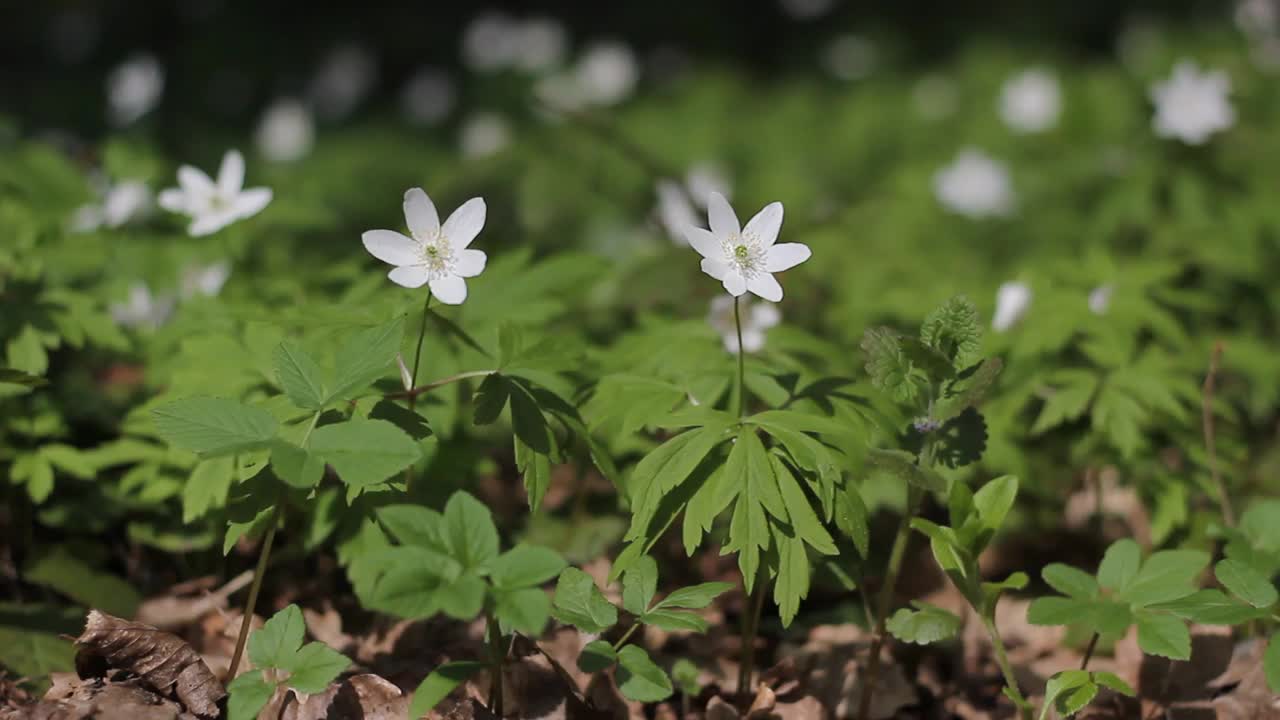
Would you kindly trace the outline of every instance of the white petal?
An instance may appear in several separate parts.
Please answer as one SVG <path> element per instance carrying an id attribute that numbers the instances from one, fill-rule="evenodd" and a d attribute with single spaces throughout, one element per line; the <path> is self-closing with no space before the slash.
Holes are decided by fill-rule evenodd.
<path id="1" fill-rule="evenodd" d="M 701 255 L 705 258 L 722 258 L 724 253 L 721 241 L 709 231 L 695 226 L 686 226 L 684 230 L 685 237 L 689 244 Z"/>
<path id="2" fill-rule="evenodd" d="M 223 157 L 219 171 L 217 183 L 219 190 L 228 197 L 238 194 L 243 187 L 245 173 L 245 164 L 243 156 L 238 150 L 231 149 L 227 151 Z"/>
<path id="3" fill-rule="evenodd" d="M 779 202 L 773 202 L 766 206 L 749 221 L 744 230 L 745 235 L 754 234 L 761 244 L 767 248 L 773 245 L 777 238 L 783 221 L 783 205 Z"/>
<path id="4" fill-rule="evenodd" d="M 181 165 L 178 170 L 177 175 L 180 186 L 188 196 L 188 208 L 192 202 L 201 198 L 206 198 L 214 194 L 215 188 L 213 181 L 202 171 L 190 165 Z"/>
<path id="5" fill-rule="evenodd" d="M 772 274 L 766 273 L 760 273 L 746 283 L 746 289 L 764 299 L 773 302 L 777 302 L 781 300 L 783 296 L 782 288 Z"/>
<path id="6" fill-rule="evenodd" d="M 397 232 L 386 230 L 371 230 L 362 234 L 362 242 L 367 251 L 376 258 L 391 265 L 402 266 L 411 266 L 422 262 L 420 246 L 416 241 Z M 418 283 L 415 287 L 422 285 Z"/>
<path id="7" fill-rule="evenodd" d="M 186 194 L 183 190 L 176 188 L 169 188 L 162 191 L 158 197 L 158 203 L 161 208 L 171 212 L 184 212 L 187 207 L 187 198 Z"/>
<path id="8" fill-rule="evenodd" d="M 781 321 L 781 314 L 777 306 L 771 303 L 764 302 L 756 304 L 752 307 L 749 321 L 752 326 L 761 330 L 776 326 Z"/>
<path id="9" fill-rule="evenodd" d="M 737 216 L 723 195 L 714 191 L 708 198 L 708 217 L 711 230 L 717 237 L 724 238 L 739 234 L 741 230 Z"/>
<path id="10" fill-rule="evenodd" d="M 465 249 L 458 252 L 453 269 L 456 274 L 464 279 L 481 275 L 486 265 L 487 257 L 483 251 L 472 249 Z"/>
<path id="11" fill-rule="evenodd" d="M 739 353 L 739 347 L 735 329 L 735 331 L 722 334 L 722 339 L 726 350 L 730 353 L 735 354 Z"/>
<path id="12" fill-rule="evenodd" d="M 723 280 L 729 272 L 729 266 L 722 261 L 710 258 L 704 258 L 701 262 L 701 267 L 702 271 L 717 280 Z"/>
<path id="13" fill-rule="evenodd" d="M 429 284 L 431 291 L 441 302 L 451 305 L 461 304 L 467 298 L 467 287 L 464 279 L 455 275 L 450 275 L 431 280 Z"/>
<path id="14" fill-rule="evenodd" d="M 234 200 L 233 208 L 237 217 L 241 219 L 247 218 L 257 214 L 269 204 L 273 196 L 272 190 L 268 188 L 251 188 L 240 193 Z"/>
<path id="15" fill-rule="evenodd" d="M 426 241 L 432 240 L 439 234 L 440 223 L 437 211 L 433 203 L 424 191 L 420 188 L 413 188 L 405 192 L 403 203 L 403 209 L 407 224 L 412 234 L 416 237 Z"/>
<path id="16" fill-rule="evenodd" d="M 453 248 L 460 249 L 467 248 L 484 226 L 487 208 L 483 199 L 477 197 L 469 200 L 453 212 L 445 222 L 442 231 L 443 235 L 449 240 Z M 465 299 L 465 288 L 462 295 Z"/>
<path id="17" fill-rule="evenodd" d="M 403 287 L 410 288 L 418 288 L 427 283 L 430 276 L 429 270 L 422 266 L 405 266 L 393 268 L 388 274 L 388 277 L 395 283 Z"/>
<path id="18" fill-rule="evenodd" d="M 188 231 L 191 236 L 200 237 L 212 234 L 232 223 L 235 219 L 234 215 L 226 211 L 219 212 L 207 212 L 196 215 L 189 227 Z"/>
<path id="19" fill-rule="evenodd" d="M 770 273 L 783 271 L 793 267 L 809 259 L 812 251 L 805 245 L 800 243 L 785 243 L 768 248 L 765 266 L 765 270 Z"/>
<path id="20" fill-rule="evenodd" d="M 764 347 L 765 341 L 765 335 L 763 331 L 757 330 L 749 330 L 744 328 L 742 335 L 742 346 L 746 353 L 754 353 L 758 352 Z"/>
<path id="21" fill-rule="evenodd" d="M 747 290 L 747 283 L 740 273 L 736 272 L 729 272 L 726 267 L 726 272 L 722 279 L 722 284 L 727 292 L 735 297 L 743 295 Z"/>

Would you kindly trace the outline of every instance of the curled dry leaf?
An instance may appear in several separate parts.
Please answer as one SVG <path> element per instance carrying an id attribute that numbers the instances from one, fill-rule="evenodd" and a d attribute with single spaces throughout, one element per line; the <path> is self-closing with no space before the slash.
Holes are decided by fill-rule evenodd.
<path id="1" fill-rule="evenodd" d="M 109 667 L 128 671 L 136 675 L 147 685 L 164 694 L 173 693 L 189 712 L 201 717 L 216 718 L 221 714 L 217 704 L 226 696 L 226 690 L 196 652 L 181 638 L 148 625 L 126 621 L 92 609 L 88 616 L 85 629 L 75 643 L 80 647 L 76 667 L 91 665 L 90 658 L 100 658 Z"/>
<path id="2" fill-rule="evenodd" d="M 195 716 L 184 711 L 180 704 L 159 695 L 137 678 L 116 682 L 105 682 L 100 679 L 82 679 L 69 674 L 54 674 L 53 683 L 41 702 L 24 710 L 20 716 L 34 720 L 86 720 L 99 718 L 117 720 L 191 720 Z"/>

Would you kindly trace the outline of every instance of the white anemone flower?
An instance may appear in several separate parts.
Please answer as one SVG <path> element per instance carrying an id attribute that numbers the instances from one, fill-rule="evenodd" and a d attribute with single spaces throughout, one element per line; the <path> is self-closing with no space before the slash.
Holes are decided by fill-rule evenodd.
<path id="1" fill-rule="evenodd" d="M 272 198 L 272 190 L 264 187 L 244 188 L 245 163 L 242 154 L 237 150 L 228 150 L 223 157 L 216 182 L 200 169 L 187 165 L 179 167 L 177 176 L 180 187 L 166 189 L 159 194 L 159 205 L 168 211 L 187 215 L 193 219 L 187 232 L 193 236 L 209 235 L 237 221 L 257 214 L 269 204 Z"/>
<path id="2" fill-rule="evenodd" d="M 126 302 L 110 304 L 108 310 L 113 320 L 120 326 L 135 328 L 156 329 L 168 321 L 175 304 L 173 298 L 167 295 L 155 296 L 145 283 L 135 283 L 130 288 Z"/>
<path id="3" fill-rule="evenodd" d="M 993 329 L 998 332 L 1004 332 L 1011 328 L 1025 315 L 1029 308 L 1033 297 L 1031 287 L 1024 282 L 1012 281 L 1001 284 L 996 292 L 996 307 L 992 322 Z"/>
<path id="4" fill-rule="evenodd" d="M 1005 166 L 982 151 L 972 148 L 964 148 L 950 165 L 939 170 L 933 177 L 934 192 L 939 202 L 953 212 L 972 218 L 1010 215 L 1014 210 L 1015 199 L 1009 174 Z"/>
<path id="5" fill-rule="evenodd" d="M 313 148 L 315 137 L 315 123 L 310 109 L 303 103 L 295 99 L 282 99 L 274 102 L 264 113 L 255 131 L 255 143 L 260 153 L 270 161 L 284 163 L 294 162 L 306 156 Z"/>
<path id="6" fill-rule="evenodd" d="M 146 53 L 131 56 L 118 66 L 108 75 L 106 84 L 110 119 L 116 126 L 125 126 L 133 123 L 151 111 L 158 105 L 164 88 L 165 78 L 164 68 L 154 56 Z"/>
<path id="7" fill-rule="evenodd" d="M 1102 315 L 1106 313 L 1109 308 L 1114 292 L 1114 286 L 1110 284 L 1103 284 L 1093 289 L 1088 296 L 1088 307 L 1095 315 Z"/>
<path id="8" fill-rule="evenodd" d="M 638 64 L 631 47 L 619 42 L 600 42 L 586 49 L 577 61 L 574 71 L 576 82 L 586 102 L 591 105 L 614 105 L 630 95 L 636 84 L 639 74 Z"/>
<path id="9" fill-rule="evenodd" d="M 767 302 L 753 302 L 749 300 L 742 303 L 739 309 L 742 321 L 742 338 L 741 349 L 748 353 L 757 353 L 764 347 L 767 330 L 779 324 L 782 315 L 775 304 Z M 711 301 L 708 322 L 721 336 L 726 350 L 734 355 L 740 353 L 734 314 L 734 298 L 730 296 L 718 296 Z"/>
<path id="10" fill-rule="evenodd" d="M 460 131 L 459 142 L 463 155 L 476 158 L 490 156 L 503 150 L 511 141 L 511 129 L 506 119 L 500 114 L 486 111 L 474 113 L 465 120 Z"/>
<path id="11" fill-rule="evenodd" d="M 145 182 L 138 180 L 126 180 L 115 184 L 104 184 L 101 191 L 101 202 L 97 204 L 88 204 L 77 209 L 71 222 L 72 230 L 79 232 L 89 232 L 105 227 L 113 229 L 118 228 L 135 219 L 143 217 L 152 210 L 153 196 L 151 189 Z"/>
<path id="12" fill-rule="evenodd" d="M 231 264 L 226 261 L 220 261 L 205 265 L 188 266 L 182 273 L 180 280 L 180 296 L 185 300 L 199 295 L 207 297 L 216 297 L 221 291 L 231 273 Z"/>
<path id="13" fill-rule="evenodd" d="M 775 303 L 783 298 L 783 290 L 773 275 L 808 260 L 812 253 L 806 245 L 798 243 L 775 244 L 783 221 L 783 205 L 778 202 L 768 204 L 743 227 L 726 199 L 718 193 L 711 193 L 708 204 L 709 231 L 695 226 L 685 228 L 685 236 L 691 246 L 702 256 L 701 269 L 714 278 L 722 281 L 724 288 L 735 298 L 749 292 Z"/>
<path id="14" fill-rule="evenodd" d="M 1228 97 L 1230 90 L 1230 77 L 1223 71 L 1202 71 L 1194 61 L 1184 60 L 1176 65 L 1170 78 L 1151 87 L 1151 98 L 1156 107 L 1153 123 L 1154 132 L 1160 137 L 1175 138 L 1192 145 L 1204 144 L 1211 135 L 1229 128 L 1235 124 L 1235 113 Z"/>
<path id="15" fill-rule="evenodd" d="M 434 296 L 444 303 L 454 305 L 461 304 L 467 297 L 466 278 L 478 276 L 485 268 L 487 257 L 485 252 L 467 248 L 484 226 L 486 215 L 485 201 L 479 197 L 470 199 L 453 212 L 442 226 L 435 206 L 422 188 L 412 188 L 405 193 L 403 207 L 411 237 L 391 230 L 371 230 L 362 234 L 362 243 L 375 258 L 394 266 L 388 276 L 395 283 L 407 288 L 419 288 L 426 283 Z"/>
<path id="16" fill-rule="evenodd" d="M 1056 124 L 1061 111 L 1061 90 L 1056 76 L 1044 68 L 1032 68 L 1023 71 L 1007 80 L 1002 87 L 999 102 L 1000 115 L 1005 124 L 1017 133 L 1036 133 L 1050 129 Z"/>

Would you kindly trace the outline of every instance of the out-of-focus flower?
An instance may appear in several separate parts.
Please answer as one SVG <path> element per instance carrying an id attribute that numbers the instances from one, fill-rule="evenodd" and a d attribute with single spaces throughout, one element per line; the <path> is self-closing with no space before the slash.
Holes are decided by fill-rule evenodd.
<path id="1" fill-rule="evenodd" d="M 766 331 L 779 324 L 781 317 L 780 311 L 775 304 L 763 301 L 752 301 L 749 296 L 740 300 L 741 305 L 739 309 L 742 322 L 742 350 L 748 353 L 755 353 L 763 349 L 766 338 Z M 721 335 L 726 350 L 733 354 L 738 354 L 739 346 L 734 316 L 735 297 L 725 295 L 712 298 L 707 322 Z"/>
<path id="2" fill-rule="evenodd" d="M 1098 315 L 1102 315 L 1106 313 L 1109 308 L 1114 292 L 1114 286 L 1110 284 L 1104 284 L 1095 288 L 1089 293 L 1088 300 L 1088 306 L 1091 311 Z"/>
<path id="3" fill-rule="evenodd" d="M 114 184 L 103 183 L 100 189 L 101 202 L 97 204 L 87 204 L 76 210 L 71 223 L 72 230 L 79 232 L 89 232 L 104 227 L 113 229 L 120 227 L 134 219 L 143 217 L 151 211 L 153 204 L 153 195 L 151 189 L 145 182 L 138 180 L 127 180 Z"/>
<path id="4" fill-rule="evenodd" d="M 812 253 L 806 245 L 798 243 L 775 244 L 783 221 L 783 205 L 778 202 L 768 204 L 748 222 L 745 228 L 741 226 L 733 209 L 722 195 L 713 192 L 708 203 L 709 231 L 695 226 L 686 227 L 685 233 L 690 245 L 703 257 L 701 268 L 705 273 L 722 282 L 727 292 L 736 297 L 749 292 L 774 303 L 783 298 L 783 290 L 773 275 L 808 260 Z"/>
<path id="5" fill-rule="evenodd" d="M 1030 307 L 1033 295 L 1030 286 L 1023 282 L 1017 281 L 1005 282 L 997 288 L 996 301 L 996 307 L 992 322 L 993 329 L 998 332 L 1003 332 L 1008 330 L 1022 318 Z"/>
<path id="6" fill-rule="evenodd" d="M 453 82 L 444 70 L 432 67 L 424 67 L 417 71 L 404 87 L 401 93 L 401 105 L 405 114 L 412 123 L 423 125 L 433 125 L 444 120 L 453 109 L 456 98 L 456 91 Z"/>
<path id="7" fill-rule="evenodd" d="M 427 283 L 432 294 L 445 304 L 461 304 L 467 297 L 466 278 L 478 276 L 485 268 L 487 257 L 483 251 L 467 248 L 484 226 L 486 215 L 486 206 L 482 198 L 472 198 L 453 212 L 442 226 L 435 206 L 420 187 L 405 192 L 403 208 L 412 238 L 391 230 L 371 230 L 362 234 L 362 241 L 368 252 L 378 259 L 395 266 L 388 276 L 394 283 L 407 288 L 418 288 Z"/>
<path id="8" fill-rule="evenodd" d="M 332 120 L 341 119 L 354 111 L 365 98 L 375 82 L 378 70 L 376 58 L 366 49 L 357 45 L 346 45 L 333 50 L 326 58 L 313 78 L 308 89 L 308 97 L 310 104 L 322 118 Z"/>
<path id="9" fill-rule="evenodd" d="M 834 77 L 843 81 L 853 81 L 862 79 L 868 76 L 874 71 L 877 61 L 877 53 L 875 45 L 868 39 L 858 34 L 850 33 L 840 35 L 831 40 L 822 52 L 821 61 L 824 68 Z"/>
<path id="10" fill-rule="evenodd" d="M 182 272 L 179 289 L 181 298 L 185 300 L 196 296 L 215 297 L 220 293 L 231 273 L 231 264 L 225 260 L 204 265 L 189 266 Z"/>
<path id="11" fill-rule="evenodd" d="M 912 91 L 912 103 L 917 113 L 927 120 L 937 121 L 947 117 L 954 113 L 958 105 L 959 95 L 955 82 L 947 76 L 938 74 L 931 74 L 923 77 L 914 84 Z"/>
<path id="12" fill-rule="evenodd" d="M 1000 116 L 1007 126 L 1018 133 L 1035 133 L 1050 129 L 1056 124 L 1061 110 L 1061 90 L 1056 76 L 1050 71 L 1040 68 L 1032 68 L 1021 72 L 1008 79 L 1002 87 L 999 103 Z"/>
<path id="13" fill-rule="evenodd" d="M 595 105 L 612 105 L 626 98 L 633 90 L 639 75 L 638 65 L 634 54 L 628 46 L 619 42 L 603 42 L 590 46 L 578 59 L 574 73 L 587 101 Z"/>
<path id="14" fill-rule="evenodd" d="M 164 89 L 165 73 L 163 66 L 153 55 L 142 53 L 131 56 L 108 74 L 106 87 L 108 100 L 109 119 L 117 126 L 129 125 L 154 109 L 158 104 Z"/>
<path id="15" fill-rule="evenodd" d="M 537 17 L 525 21 L 519 25 L 517 47 L 514 59 L 514 66 L 518 69 L 532 73 L 544 72 L 559 65 L 563 62 L 567 52 L 567 33 L 562 23 L 550 17 Z"/>
<path id="16" fill-rule="evenodd" d="M 276 162 L 294 162 L 308 155 L 314 145 L 315 133 L 315 123 L 310 110 L 305 104 L 295 99 L 282 99 L 276 101 L 264 112 L 255 132 L 255 142 L 259 152 L 267 159 Z"/>
<path id="17" fill-rule="evenodd" d="M 1006 167 L 979 149 L 965 148 L 960 152 L 952 163 L 936 172 L 933 178 L 934 193 L 940 203 L 953 212 L 972 218 L 1010 215 L 1014 210 L 1015 199 L 1010 178 Z"/>
<path id="18" fill-rule="evenodd" d="M 501 115 L 491 112 L 479 112 L 468 117 L 462 126 L 460 133 L 460 147 L 463 154 L 469 157 L 485 157 L 500 151 L 508 145 L 511 139 L 511 131 L 507 120 Z"/>
<path id="19" fill-rule="evenodd" d="M 711 195 L 718 193 L 726 198 L 732 197 L 732 186 L 729 180 L 717 166 L 707 163 L 699 163 L 690 167 L 686 173 L 685 180 L 685 185 L 693 199 L 697 203 L 704 209 L 709 205 Z"/>
<path id="20" fill-rule="evenodd" d="M 463 33 L 462 51 L 464 60 L 471 69 L 484 72 L 513 69 L 534 73 L 549 70 L 562 62 L 566 53 L 567 34 L 562 23 L 552 18 L 542 17 L 521 20 L 496 12 L 489 12 L 476 16 Z"/>
<path id="21" fill-rule="evenodd" d="M 1234 16 L 1236 25 L 1249 41 L 1251 57 L 1257 66 L 1266 71 L 1275 71 L 1280 69 L 1280 0 L 1240 0 L 1236 5 Z"/>
<path id="22" fill-rule="evenodd" d="M 836 4 L 836 0 L 779 0 L 780 7 L 788 16 L 795 20 L 808 20 L 817 18 L 830 12 Z"/>
<path id="23" fill-rule="evenodd" d="M 111 303 L 107 309 L 113 320 L 118 324 L 125 327 L 147 329 L 157 329 L 169 319 L 175 304 L 174 299 L 170 296 L 154 296 L 148 286 L 143 283 L 136 283 L 130 287 L 127 300 L 122 303 Z"/>
<path id="24" fill-rule="evenodd" d="M 1235 113 L 1228 96 L 1230 92 L 1230 77 L 1223 71 L 1202 71 L 1194 61 L 1183 60 L 1176 65 L 1169 79 L 1155 84 L 1151 87 L 1151 98 L 1156 107 L 1152 125 L 1157 136 L 1178 139 L 1188 144 L 1199 145 L 1207 141 L 1211 135 L 1229 128 L 1235 123 Z"/>
<path id="25" fill-rule="evenodd" d="M 683 186 L 677 181 L 667 179 L 659 180 L 656 186 L 658 201 L 658 217 L 671 238 L 678 245 L 686 244 L 685 229 L 690 226 L 701 226 L 698 217 L 698 210 L 705 211 L 711 194 L 718 193 L 726 197 L 731 196 L 731 185 L 719 170 L 709 164 L 700 164 L 692 167 L 687 171 Z"/>
<path id="26" fill-rule="evenodd" d="M 159 194 L 159 205 L 168 211 L 188 215 L 192 220 L 188 230 L 191 236 L 209 235 L 238 220 L 249 218 L 264 209 L 272 199 L 272 191 L 266 187 L 244 188 L 245 165 L 243 157 L 238 150 L 228 150 L 223 158 L 216 183 L 203 171 L 188 165 L 181 166 L 178 171 L 179 187 L 166 189 Z"/>

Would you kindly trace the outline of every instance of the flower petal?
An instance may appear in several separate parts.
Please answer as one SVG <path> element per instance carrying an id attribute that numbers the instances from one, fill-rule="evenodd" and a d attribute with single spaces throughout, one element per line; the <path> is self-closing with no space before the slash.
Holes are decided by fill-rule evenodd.
<path id="1" fill-rule="evenodd" d="M 177 176 L 179 184 L 188 196 L 186 205 L 190 207 L 193 201 L 210 197 L 215 193 L 215 185 L 208 175 L 199 169 L 189 165 L 183 165 L 178 168 Z"/>
<path id="2" fill-rule="evenodd" d="M 722 284 L 727 292 L 735 297 L 743 295 L 747 290 L 747 283 L 740 273 L 728 271 L 726 267 L 726 272 L 722 279 Z"/>
<path id="3" fill-rule="evenodd" d="M 717 192 L 712 192 L 708 198 L 708 217 L 711 230 L 718 238 L 726 238 L 740 233 L 741 229 L 739 221 L 735 213 L 724 196 Z"/>
<path id="4" fill-rule="evenodd" d="M 483 251 L 472 249 L 465 249 L 458 252 L 453 271 L 462 278 L 468 278 L 480 275 L 486 266 L 487 256 Z"/>
<path id="5" fill-rule="evenodd" d="M 458 305 L 465 301 L 467 294 L 467 287 L 464 279 L 456 275 L 450 275 L 431 280 L 429 284 L 431 291 L 441 302 L 451 305 Z"/>
<path id="6" fill-rule="evenodd" d="M 169 188 L 164 190 L 158 195 L 157 202 L 160 207 L 170 212 L 180 213 L 186 211 L 187 207 L 187 198 L 186 194 L 182 189 L 174 188 Z"/>
<path id="7" fill-rule="evenodd" d="M 710 231 L 691 225 L 684 228 L 684 235 L 690 246 L 705 258 L 722 258 L 724 253 L 721 241 Z"/>
<path id="8" fill-rule="evenodd" d="M 783 221 L 783 205 L 779 202 L 773 202 L 766 206 L 749 221 L 744 230 L 744 235 L 754 234 L 763 247 L 767 248 L 773 245 L 777 238 Z"/>
<path id="9" fill-rule="evenodd" d="M 781 321 L 781 314 L 777 306 L 771 303 L 764 302 L 753 305 L 749 318 L 749 323 L 756 328 L 762 330 L 776 326 Z"/>
<path id="10" fill-rule="evenodd" d="M 433 240 L 440 232 L 440 223 L 437 211 L 433 203 L 422 188 L 412 188 L 404 193 L 403 207 L 404 213 L 409 230 L 415 237 L 425 241 Z"/>
<path id="11" fill-rule="evenodd" d="M 408 288 L 418 288 L 427 283 L 431 273 L 424 266 L 403 266 L 392 269 L 388 274 L 389 279 L 398 285 Z"/>
<path id="12" fill-rule="evenodd" d="M 748 353 L 754 353 L 758 352 L 764 347 L 765 341 L 765 335 L 763 331 L 743 328 L 742 337 L 742 349 Z"/>
<path id="13" fill-rule="evenodd" d="M 795 266 L 809 259 L 812 251 L 806 245 L 799 243 L 784 243 L 768 248 L 765 266 L 765 270 L 770 273 L 783 271 Z"/>
<path id="14" fill-rule="evenodd" d="M 243 187 L 245 172 L 245 164 L 243 156 L 238 150 L 232 149 L 225 153 L 220 166 L 217 183 L 219 190 L 225 195 L 230 197 L 240 192 Z"/>
<path id="15" fill-rule="evenodd" d="M 233 204 L 233 208 L 237 217 L 241 219 L 249 218 L 263 210 L 272 201 L 273 193 L 271 189 L 259 187 L 246 190 L 237 195 Z"/>
<path id="16" fill-rule="evenodd" d="M 220 211 L 218 212 L 204 212 L 195 216 L 188 229 L 188 233 L 195 238 L 213 234 L 235 221 L 235 217 L 230 211 Z"/>
<path id="17" fill-rule="evenodd" d="M 445 222 L 442 231 L 443 235 L 447 238 L 455 250 L 467 248 L 484 226 L 487 209 L 483 199 L 477 197 L 469 200 L 453 212 Z M 462 296 L 465 298 L 465 289 Z"/>
<path id="18" fill-rule="evenodd" d="M 764 299 L 773 302 L 777 302 L 781 300 L 783 296 L 782 288 L 772 274 L 766 272 L 758 274 L 746 283 L 746 289 Z"/>
<path id="19" fill-rule="evenodd" d="M 376 258 L 391 265 L 402 266 L 412 266 L 422 262 L 420 246 L 416 241 L 397 232 L 386 230 L 371 230 L 362 234 L 362 242 L 367 251 Z"/>
<path id="20" fill-rule="evenodd" d="M 728 265 L 720 260 L 709 258 L 704 258 L 701 262 L 701 267 L 702 271 L 717 280 L 723 280 L 728 273 L 730 269 Z"/>

